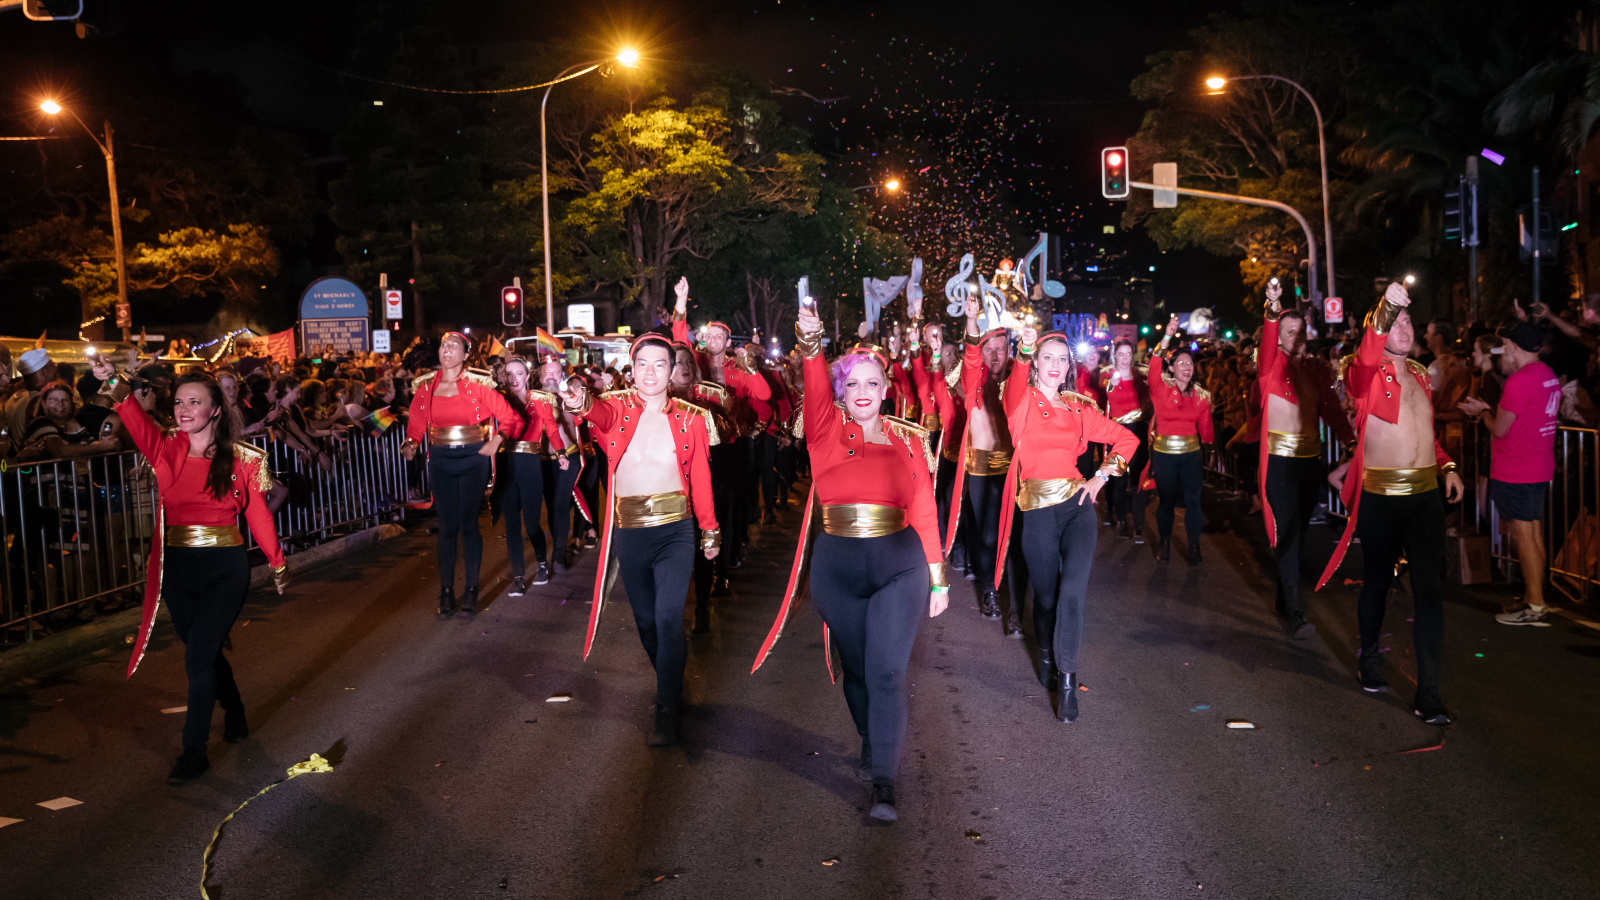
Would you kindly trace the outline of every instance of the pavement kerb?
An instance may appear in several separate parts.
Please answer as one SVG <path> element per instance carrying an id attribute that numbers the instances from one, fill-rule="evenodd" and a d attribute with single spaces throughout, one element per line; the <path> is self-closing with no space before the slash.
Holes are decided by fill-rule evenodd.
<path id="1" fill-rule="evenodd" d="M 103 649 L 126 645 L 137 632 L 142 610 L 136 607 L 40 639 L 0 654 L 0 688 L 21 679 L 36 676 Z M 406 529 L 401 524 L 387 523 L 303 550 L 287 558 L 292 578 L 317 567 L 374 546 L 380 541 L 404 534 Z M 271 568 L 265 564 L 251 568 L 250 589 L 270 589 L 272 584 Z"/>

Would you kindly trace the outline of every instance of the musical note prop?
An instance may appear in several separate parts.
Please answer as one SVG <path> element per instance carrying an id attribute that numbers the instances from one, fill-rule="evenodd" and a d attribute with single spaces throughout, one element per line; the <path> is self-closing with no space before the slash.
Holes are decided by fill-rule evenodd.
<path id="1" fill-rule="evenodd" d="M 905 289 L 910 277 L 901 275 L 884 280 L 868 277 L 863 278 L 863 287 L 865 300 L 866 322 L 872 329 L 876 329 L 881 310 L 895 299 Z"/>
<path id="2" fill-rule="evenodd" d="M 1023 258 L 1017 269 L 1020 289 L 1025 296 L 1035 300 L 1031 287 L 1036 286 L 1041 288 L 1043 294 L 1052 298 L 1059 298 L 1065 295 L 1065 285 L 1048 278 L 1048 233 L 1041 232 L 1037 243 Z M 1038 277 L 1036 281 L 1030 278 L 1031 270 L 1036 261 L 1038 265 Z"/>
<path id="3" fill-rule="evenodd" d="M 922 277 L 923 261 L 919 256 L 912 259 L 912 267 L 909 284 L 906 286 L 907 310 L 910 318 L 914 320 L 920 320 L 924 296 L 920 282 Z"/>
<path id="4" fill-rule="evenodd" d="M 955 319 L 964 317 L 965 303 L 970 293 L 969 280 L 975 272 L 975 261 L 972 253 L 967 253 L 961 258 L 958 272 L 945 283 L 945 294 L 948 299 L 947 314 Z"/>

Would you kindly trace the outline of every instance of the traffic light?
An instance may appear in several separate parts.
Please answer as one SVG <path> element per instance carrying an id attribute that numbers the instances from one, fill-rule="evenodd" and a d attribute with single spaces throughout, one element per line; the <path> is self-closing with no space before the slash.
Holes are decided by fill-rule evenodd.
<path id="1" fill-rule="evenodd" d="M 1464 185 L 1459 181 L 1457 188 L 1444 193 L 1443 222 L 1444 239 L 1448 241 L 1457 241 L 1462 238 L 1463 228 L 1463 207 Z"/>
<path id="2" fill-rule="evenodd" d="M 515 286 L 507 286 L 502 291 L 501 318 L 503 325 L 510 327 L 520 327 L 524 321 L 524 304 L 523 288 Z"/>
<path id="3" fill-rule="evenodd" d="M 1128 155 L 1126 146 L 1106 148 L 1102 150 L 1102 194 L 1109 199 L 1126 199 L 1130 194 L 1127 172 L 1128 164 Z"/>

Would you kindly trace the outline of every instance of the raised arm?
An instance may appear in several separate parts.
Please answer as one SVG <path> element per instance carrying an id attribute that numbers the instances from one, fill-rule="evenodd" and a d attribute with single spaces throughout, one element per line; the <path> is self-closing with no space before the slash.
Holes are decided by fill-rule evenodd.
<path id="1" fill-rule="evenodd" d="M 1364 396 L 1372 382 L 1372 377 L 1382 363 L 1387 336 L 1399 314 L 1409 305 L 1409 296 L 1404 286 L 1398 283 L 1391 283 L 1379 303 L 1369 314 L 1366 321 L 1366 330 L 1354 359 L 1350 365 L 1346 380 L 1350 396 L 1358 398 Z"/>
<path id="2" fill-rule="evenodd" d="M 132 397 L 130 379 L 126 372 L 118 370 L 105 357 L 97 356 L 92 363 L 93 374 L 103 382 L 99 392 L 112 398 L 116 403 L 116 412 L 137 449 L 148 458 L 157 457 L 168 441 L 177 439 L 167 437 L 136 399 Z M 186 436 L 181 440 L 188 441 Z"/>
<path id="3" fill-rule="evenodd" d="M 803 357 L 802 369 L 804 382 L 802 406 L 802 426 L 805 437 L 814 453 L 816 448 L 837 440 L 837 432 L 841 425 L 833 399 L 834 393 L 828 365 L 821 353 L 822 324 L 815 311 L 802 305 L 796 324 L 797 346 Z"/>

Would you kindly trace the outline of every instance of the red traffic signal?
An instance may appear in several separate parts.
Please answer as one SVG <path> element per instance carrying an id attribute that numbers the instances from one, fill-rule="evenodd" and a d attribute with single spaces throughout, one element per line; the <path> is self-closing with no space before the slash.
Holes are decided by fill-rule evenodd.
<path id="1" fill-rule="evenodd" d="M 501 312 L 502 324 L 509 327 L 520 327 L 524 320 L 524 297 L 522 288 L 514 286 L 508 286 L 502 290 L 502 299 Z"/>
<path id="2" fill-rule="evenodd" d="M 1126 147 L 1110 147 L 1102 150 L 1102 194 L 1109 199 L 1126 199 L 1130 194 L 1127 167 L 1128 156 Z"/>

